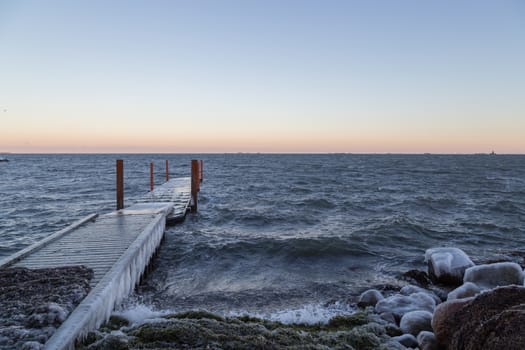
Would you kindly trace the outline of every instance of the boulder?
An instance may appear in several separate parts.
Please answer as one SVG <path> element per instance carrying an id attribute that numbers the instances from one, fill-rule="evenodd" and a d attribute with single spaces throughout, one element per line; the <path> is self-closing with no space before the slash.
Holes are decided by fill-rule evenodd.
<path id="1" fill-rule="evenodd" d="M 429 331 L 422 331 L 422 332 L 418 334 L 417 338 L 420 350 L 438 350 L 438 346 L 434 333 L 433 333 Z"/>
<path id="2" fill-rule="evenodd" d="M 511 308 L 493 317 L 481 326 L 476 329 L 475 337 L 469 340 L 469 344 L 467 349 L 485 349 L 489 350 L 504 349 L 523 349 L 525 346 L 525 303 Z"/>
<path id="3" fill-rule="evenodd" d="M 500 262 L 498 263 L 487 264 L 470 267 L 465 271 L 464 282 L 471 282 L 483 289 L 491 289 L 499 286 L 516 285 L 523 285 L 524 280 L 522 268 L 517 263 L 507 262 Z"/>
<path id="4" fill-rule="evenodd" d="M 396 320 L 394 316 L 391 312 L 384 312 L 379 315 L 381 319 L 389 323 L 396 324 Z"/>
<path id="5" fill-rule="evenodd" d="M 461 249 L 449 247 L 451 248 L 436 248 L 428 249 L 425 253 L 425 260 L 428 264 L 430 278 L 436 282 L 445 284 L 456 285 L 462 284 L 465 270 L 470 267 L 474 266 L 474 264 L 465 252 L 464 253 Z"/>
<path id="6" fill-rule="evenodd" d="M 425 311 L 420 310 L 408 312 L 404 314 L 400 321 L 400 328 L 403 333 L 407 334 L 411 334 L 416 336 L 422 331 L 432 331 L 431 321 L 432 319 L 432 313 Z"/>
<path id="7" fill-rule="evenodd" d="M 525 300 L 525 288 L 521 286 L 508 286 L 494 289 L 482 293 L 454 313 L 448 320 L 450 336 L 449 349 L 463 350 L 482 349 L 486 350 L 507 349 L 522 349 L 525 342 Z"/>
<path id="8" fill-rule="evenodd" d="M 480 293 L 481 289 L 475 284 L 470 282 L 465 282 L 462 286 L 458 287 L 450 292 L 447 297 L 447 300 L 452 300 L 457 299 L 468 298 L 476 295 Z"/>
<path id="9" fill-rule="evenodd" d="M 414 294 L 420 292 L 428 294 L 429 296 L 433 298 L 436 304 L 436 305 L 440 303 L 441 303 L 441 299 L 433 292 L 429 290 L 413 285 L 406 285 L 408 286 L 404 286 L 400 291 L 400 294 L 405 295 L 409 295 Z"/>
<path id="10" fill-rule="evenodd" d="M 470 302 L 474 298 L 464 298 L 462 299 L 456 299 L 445 302 L 437 306 L 434 312 L 432 319 L 431 325 L 435 335 L 437 342 L 441 345 L 445 347 L 449 344 L 452 334 L 454 330 L 449 324 L 449 320 L 457 311 Z"/>
<path id="11" fill-rule="evenodd" d="M 433 312 L 435 307 L 435 300 L 426 293 L 418 292 L 408 296 L 397 294 L 381 300 L 375 305 L 375 310 L 378 314 L 387 313 L 393 314 L 395 318 L 399 320 L 406 312 L 421 310 L 431 312 Z"/>
<path id="12" fill-rule="evenodd" d="M 379 291 L 375 289 L 371 289 L 362 293 L 359 297 L 357 305 L 360 307 L 372 306 L 376 305 L 378 301 L 384 299 L 384 298 L 380 291 Z"/>
<path id="13" fill-rule="evenodd" d="M 398 342 L 402 345 L 409 348 L 417 348 L 419 344 L 416 337 L 414 335 L 410 334 L 402 334 L 404 335 L 393 337 L 392 339 Z"/>

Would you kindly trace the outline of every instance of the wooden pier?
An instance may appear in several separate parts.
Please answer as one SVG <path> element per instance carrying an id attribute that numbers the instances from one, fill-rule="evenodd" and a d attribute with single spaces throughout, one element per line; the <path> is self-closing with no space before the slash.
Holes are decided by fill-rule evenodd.
<path id="1" fill-rule="evenodd" d="M 182 220 L 190 208 L 196 208 L 197 197 L 192 195 L 197 191 L 193 186 L 202 179 L 202 163 L 192 160 L 192 165 L 199 164 L 198 172 L 192 171 L 192 177 L 174 178 L 149 192 L 132 205 L 104 215 L 92 214 L 74 223 L 68 227 L 21 251 L 5 259 L 0 261 L 0 268 L 16 267 L 35 268 L 44 268 L 83 265 L 94 270 L 94 276 L 90 283 L 92 290 L 45 344 L 45 349 L 73 349 L 76 339 L 97 328 L 108 319 L 115 306 L 133 290 L 162 239 L 167 222 L 176 222 Z M 123 204 L 123 199 L 117 197 L 117 207 Z"/>

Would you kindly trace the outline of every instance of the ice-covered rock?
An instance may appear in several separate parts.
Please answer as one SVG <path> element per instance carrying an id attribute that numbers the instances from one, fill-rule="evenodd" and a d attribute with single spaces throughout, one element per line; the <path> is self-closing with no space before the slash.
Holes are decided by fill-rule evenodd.
<path id="1" fill-rule="evenodd" d="M 499 286 L 516 285 L 523 285 L 524 279 L 522 268 L 518 264 L 510 262 L 501 262 L 499 263 L 487 264 L 470 267 L 465 271 L 464 282 L 471 282 L 483 289 L 491 289 Z"/>
<path id="2" fill-rule="evenodd" d="M 462 284 L 465 271 L 467 268 L 474 266 L 474 264 L 465 252 L 460 249 L 451 247 L 446 247 L 442 248 L 434 248 L 426 250 L 425 255 L 425 260 L 428 264 L 429 274 L 432 279 L 440 283 L 456 285 Z"/>
<path id="3" fill-rule="evenodd" d="M 374 306 L 376 305 L 378 301 L 384 299 L 384 298 L 380 291 L 379 291 L 375 289 L 371 289 L 362 293 L 359 297 L 358 302 L 358 307 Z"/>
<path id="4" fill-rule="evenodd" d="M 418 334 L 417 338 L 419 345 L 419 349 L 422 350 L 437 350 L 438 346 L 434 333 L 433 333 L 429 331 L 422 331 L 422 332 Z"/>
<path id="5" fill-rule="evenodd" d="M 28 318 L 27 323 L 30 327 L 37 328 L 42 328 L 48 325 L 59 326 L 67 317 L 69 313 L 64 307 L 62 307 L 56 303 L 51 302 L 40 306 L 36 307 L 34 311 Z"/>
<path id="6" fill-rule="evenodd" d="M 429 290 L 413 285 L 406 285 L 400 290 L 400 294 L 405 295 L 409 295 L 414 294 L 420 292 L 425 293 L 432 297 L 435 301 L 437 306 L 437 304 L 441 303 L 441 299 L 433 292 Z"/>
<path id="7" fill-rule="evenodd" d="M 420 310 L 431 312 L 433 311 L 436 305 L 434 299 L 426 293 L 420 292 L 406 296 L 398 294 L 378 301 L 375 307 L 375 311 L 380 314 L 389 312 L 393 314 L 397 319 L 401 319 L 402 316 L 408 312 Z"/>
<path id="8" fill-rule="evenodd" d="M 398 342 L 402 345 L 408 348 L 416 348 L 420 345 L 419 344 L 416 337 L 414 335 L 410 334 L 405 334 L 391 338 L 394 340 Z"/>
<path id="9" fill-rule="evenodd" d="M 407 334 L 411 334 L 416 336 L 422 331 L 432 331 L 431 321 L 432 319 L 432 313 L 425 311 L 419 310 L 405 313 L 401 319 L 400 324 L 400 328 L 403 333 Z"/>
<path id="10" fill-rule="evenodd" d="M 389 323 L 396 324 L 396 320 L 394 316 L 391 312 L 384 312 L 379 315 L 381 319 Z"/>
<path id="11" fill-rule="evenodd" d="M 23 350 L 40 350 L 44 348 L 44 345 L 36 341 L 30 341 L 23 343 L 23 344 L 20 349 Z"/>
<path id="12" fill-rule="evenodd" d="M 481 289 L 475 284 L 470 282 L 467 282 L 453 290 L 448 294 L 447 299 L 448 300 L 450 300 L 466 298 L 474 296 L 480 293 Z"/>

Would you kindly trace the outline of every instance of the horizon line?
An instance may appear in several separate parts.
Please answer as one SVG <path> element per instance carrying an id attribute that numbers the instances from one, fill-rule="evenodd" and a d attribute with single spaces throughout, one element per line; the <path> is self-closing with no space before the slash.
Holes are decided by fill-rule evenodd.
<path id="1" fill-rule="evenodd" d="M 451 153 L 429 152 L 314 152 L 316 151 L 308 152 L 257 152 L 234 151 L 230 152 L 0 152 L 0 155 L 70 155 L 97 155 L 126 154 L 131 155 L 148 154 L 152 155 L 157 154 L 176 154 L 183 155 L 202 154 L 213 155 L 228 154 L 232 155 L 243 154 L 283 155 L 332 155 L 337 154 L 360 155 L 525 155 L 525 153 L 501 153 L 479 152 L 461 152 Z"/>

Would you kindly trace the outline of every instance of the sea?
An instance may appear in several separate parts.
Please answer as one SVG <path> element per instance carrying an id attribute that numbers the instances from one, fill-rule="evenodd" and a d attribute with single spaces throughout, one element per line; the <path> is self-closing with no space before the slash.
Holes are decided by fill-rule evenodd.
<path id="1" fill-rule="evenodd" d="M 163 243 L 139 286 L 118 308 L 121 312 L 138 317 L 149 313 L 205 310 L 227 316 L 245 314 L 287 322 L 322 322 L 337 314 L 350 312 L 359 293 L 371 287 L 403 284 L 402 273 L 412 269 L 426 270 L 423 253 L 429 248 L 447 246 L 462 248 L 475 262 L 522 259 L 525 254 L 525 155 L 505 155 L 291 154 L 7 154 L 8 162 L 0 162 L 0 260 L 92 213 L 106 213 L 116 209 L 115 160 L 124 159 L 125 205 L 129 204 L 149 191 L 149 163 L 155 163 L 155 183 L 165 182 L 165 160 L 169 161 L 170 177 L 189 176 L 191 159 L 202 159 L 204 163 L 204 179 L 199 196 L 199 212 L 186 217 L 184 222 L 167 229 Z"/>

